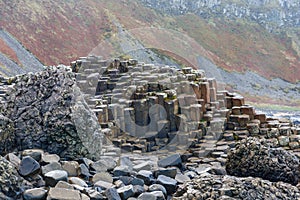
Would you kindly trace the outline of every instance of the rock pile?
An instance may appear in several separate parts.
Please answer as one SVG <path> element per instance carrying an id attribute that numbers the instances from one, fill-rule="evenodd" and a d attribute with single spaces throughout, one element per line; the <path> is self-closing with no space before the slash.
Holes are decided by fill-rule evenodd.
<path id="1" fill-rule="evenodd" d="M 87 156 L 89 153 L 86 146 L 92 146 L 98 141 L 98 147 L 96 148 L 101 154 L 101 136 L 96 140 L 96 135 L 100 136 L 100 127 L 95 116 L 89 109 L 83 99 L 81 99 L 81 93 L 77 87 L 73 73 L 66 67 L 50 67 L 43 71 L 35 74 L 30 73 L 18 76 L 10 79 L 10 84 L 13 84 L 6 94 L 6 100 L 2 107 L 0 115 L 0 125 L 1 129 L 0 144 L 0 153 L 2 154 L 11 152 L 15 150 L 33 149 L 36 148 L 43 149 L 51 153 L 55 153 L 67 159 L 82 156 Z"/>
<path id="2" fill-rule="evenodd" d="M 89 199 L 100 200 L 104 199 L 113 200 L 134 198 L 142 200 L 147 199 L 166 199 L 171 197 L 176 191 L 178 184 L 185 180 L 190 180 L 188 176 L 181 173 L 181 169 L 177 167 L 182 165 L 181 158 L 175 162 L 173 158 L 179 155 L 167 157 L 158 163 L 156 156 L 147 156 L 137 155 L 123 156 L 119 158 L 114 158 L 106 156 L 102 156 L 99 160 L 93 161 L 87 158 L 82 158 L 70 161 L 63 161 L 57 154 L 50 154 L 38 149 L 29 149 L 16 154 L 12 153 L 7 154 L 4 159 L 1 156 L 0 163 L 1 174 L 0 179 L 0 194 L 3 199 L 20 199 L 21 195 L 25 200 L 30 200 L 45 199 L 50 200 L 61 199 L 84 200 Z M 158 167 L 159 163 L 164 163 L 166 167 Z"/>
<path id="3" fill-rule="evenodd" d="M 254 177 L 258 177 L 275 182 L 281 181 L 296 185 L 298 184 L 300 172 L 300 164 L 299 160 L 296 156 L 289 152 L 280 148 L 275 148 L 269 143 L 264 139 L 260 140 L 256 138 L 249 137 L 237 144 L 234 151 L 229 153 L 226 164 L 226 169 L 229 174 L 234 176 L 245 177 L 250 176 Z"/>
<path id="4" fill-rule="evenodd" d="M 300 198 L 300 192 L 298 188 L 287 183 L 279 182 L 272 182 L 258 178 L 249 177 L 245 178 L 240 178 L 226 175 L 224 176 L 216 175 L 212 175 L 207 173 L 194 178 L 193 181 L 185 183 L 177 192 L 175 195 L 174 200 L 183 200 L 206 199 L 246 199 L 253 200 L 276 199 L 284 199 L 295 200 Z"/>

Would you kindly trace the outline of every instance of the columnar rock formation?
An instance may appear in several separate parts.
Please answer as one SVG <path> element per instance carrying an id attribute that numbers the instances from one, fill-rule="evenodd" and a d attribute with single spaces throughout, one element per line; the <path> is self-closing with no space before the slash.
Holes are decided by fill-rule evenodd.
<path id="1" fill-rule="evenodd" d="M 245 104 L 244 98 L 237 94 L 226 91 L 219 91 L 215 79 L 206 79 L 204 71 L 187 68 L 180 70 L 168 66 L 164 67 L 140 63 L 135 60 L 124 61 L 116 60 L 102 60 L 98 57 L 91 56 L 72 62 L 72 67 L 75 72 L 78 84 L 85 96 L 87 101 L 96 114 L 100 124 L 114 144 L 126 151 L 136 151 L 145 152 L 161 150 L 183 151 L 187 149 L 197 155 L 206 155 L 210 154 L 221 158 L 225 150 L 233 146 L 236 140 L 240 140 L 250 136 L 258 136 L 268 138 L 276 138 L 279 145 L 291 149 L 299 149 L 299 144 L 297 139 L 300 129 L 295 127 L 287 120 L 270 119 L 264 114 L 257 113 L 252 106 Z"/>
<path id="2" fill-rule="evenodd" d="M 299 199 L 299 155 L 300 127 L 293 126 L 289 120 L 270 119 L 263 114 L 256 113 L 253 107 L 246 105 L 243 97 L 226 91 L 219 91 L 215 79 L 206 79 L 204 71 L 188 68 L 178 69 L 166 66 L 158 66 L 140 63 L 135 60 L 122 61 L 118 60 L 102 60 L 98 57 L 91 56 L 73 62 L 71 66 L 75 74 L 65 67 L 53 67 L 36 74 L 29 74 L 7 79 L 0 78 L 0 143 L 1 154 L 7 154 L 0 158 L 0 199 L 77 199 L 81 200 L 90 199 L 113 199 L 122 200 L 131 198 L 140 200 L 147 199 L 232 199 Z M 108 138 L 102 140 L 102 133 Z"/>

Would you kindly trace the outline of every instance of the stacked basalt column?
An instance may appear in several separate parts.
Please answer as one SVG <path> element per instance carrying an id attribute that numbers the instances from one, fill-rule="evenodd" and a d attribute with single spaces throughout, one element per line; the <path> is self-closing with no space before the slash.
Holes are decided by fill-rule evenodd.
<path id="1" fill-rule="evenodd" d="M 79 84 L 83 85 L 83 93 L 90 92 L 93 89 L 87 89 L 93 86 L 95 93 L 91 95 L 87 94 L 88 101 L 96 113 L 102 128 L 109 128 L 109 132 L 113 139 L 113 143 L 117 144 L 129 150 L 133 150 L 132 146 L 137 146 L 143 144 L 144 148 L 135 148 L 149 151 L 159 149 L 166 146 L 171 149 L 184 149 L 188 145 L 198 142 L 199 139 L 217 140 L 224 129 L 224 123 L 229 111 L 225 106 L 225 92 L 217 92 L 217 84 L 215 79 L 209 79 L 205 78 L 205 73 L 201 70 L 194 70 L 191 68 L 184 68 L 180 70 L 168 66 L 160 67 L 150 64 L 137 63 L 135 60 L 123 61 L 116 60 L 109 62 L 96 57 L 88 57 L 72 63 L 72 68 L 77 70 L 77 77 L 79 77 Z M 137 139 L 130 139 L 133 137 Z"/>

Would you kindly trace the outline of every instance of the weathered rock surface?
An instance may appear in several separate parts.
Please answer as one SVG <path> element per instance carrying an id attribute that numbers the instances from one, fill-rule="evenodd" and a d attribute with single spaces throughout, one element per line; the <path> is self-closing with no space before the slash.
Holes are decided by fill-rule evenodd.
<path id="1" fill-rule="evenodd" d="M 300 198 L 300 192 L 298 188 L 287 183 L 279 182 L 274 183 L 260 178 L 254 178 L 250 177 L 244 178 L 240 178 L 226 175 L 224 176 L 216 175 L 212 175 L 207 173 L 195 178 L 193 181 L 184 184 L 175 194 L 174 200 L 181 200 L 204 199 L 254 199 L 258 200 L 269 199 L 286 199 L 295 200 Z"/>
<path id="2" fill-rule="evenodd" d="M 10 152 L 15 149 L 21 150 L 34 148 L 43 149 L 50 153 L 53 153 L 65 158 L 71 158 L 89 155 L 97 156 L 95 152 L 101 152 L 101 136 L 100 127 L 95 116 L 90 110 L 82 97 L 79 89 L 77 86 L 73 73 L 64 67 L 50 67 L 43 71 L 35 74 L 31 73 L 12 78 L 13 88 L 7 92 L 7 102 L 2 107 L 0 115 L 0 128 L 1 132 L 0 141 L 0 153 L 3 154 Z"/>
<path id="3" fill-rule="evenodd" d="M 260 177 L 267 180 L 274 181 L 283 181 L 297 186 L 299 179 L 299 169 L 300 165 L 299 160 L 296 156 L 289 152 L 279 148 L 275 148 L 269 143 L 265 140 L 260 140 L 256 138 L 251 138 L 251 137 L 244 140 L 237 144 L 236 148 L 233 152 L 229 153 L 226 164 L 226 169 L 229 175 L 246 177 L 249 176 L 256 177 Z"/>

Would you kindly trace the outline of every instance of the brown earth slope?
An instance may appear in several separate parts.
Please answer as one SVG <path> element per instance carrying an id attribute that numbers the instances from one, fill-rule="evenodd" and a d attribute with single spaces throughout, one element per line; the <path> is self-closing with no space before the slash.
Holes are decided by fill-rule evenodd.
<path id="1" fill-rule="evenodd" d="M 117 19 L 125 29 L 132 29 L 150 27 L 160 27 L 179 31 L 193 38 L 202 46 L 213 62 L 227 70 L 242 72 L 248 70 L 254 71 L 268 78 L 278 77 L 293 82 L 300 81 L 300 59 L 293 42 L 288 34 L 275 35 L 268 32 L 260 25 L 241 20 L 234 21 L 218 18 L 214 20 L 206 20 L 192 14 L 188 14 L 180 16 L 169 16 L 144 6 L 136 0 L 70 0 L 66 1 L 26 0 L 22 1 L 12 0 L 0 0 L 0 26 L 12 34 L 27 48 L 41 60 L 45 65 L 67 64 L 71 61 L 81 56 L 85 56 L 104 39 L 114 35 L 117 31 L 112 20 L 111 16 Z M 163 37 L 155 38 L 151 37 L 147 43 L 163 43 Z"/>

